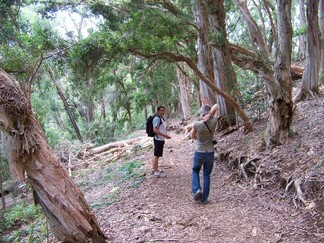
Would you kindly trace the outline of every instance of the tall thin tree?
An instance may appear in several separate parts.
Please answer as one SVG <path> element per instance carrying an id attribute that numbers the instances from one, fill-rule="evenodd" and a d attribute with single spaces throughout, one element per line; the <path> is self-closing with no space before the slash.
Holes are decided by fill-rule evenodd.
<path id="1" fill-rule="evenodd" d="M 303 76 L 302 82 L 302 86 L 300 91 L 296 98 L 295 97 L 296 101 L 306 98 L 309 94 L 312 96 L 318 92 L 319 77 L 320 67 L 320 34 L 318 16 L 318 10 L 319 4 L 318 0 L 307 0 L 306 10 L 307 28 L 307 37 L 306 60 L 306 64 Z"/>

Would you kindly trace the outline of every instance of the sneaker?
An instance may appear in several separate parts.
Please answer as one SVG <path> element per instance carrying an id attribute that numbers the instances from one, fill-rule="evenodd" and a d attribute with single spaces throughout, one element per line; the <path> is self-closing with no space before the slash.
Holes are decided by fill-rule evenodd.
<path id="1" fill-rule="evenodd" d="M 202 193 L 200 189 L 198 189 L 194 195 L 194 200 L 197 201 L 201 199 Z"/>
<path id="2" fill-rule="evenodd" d="M 156 172 L 164 173 L 164 171 L 160 170 L 159 170 Z M 155 173 L 152 169 L 151 174 L 151 175 L 155 175 L 153 174 Z"/>
<path id="3" fill-rule="evenodd" d="M 153 176 L 157 178 L 166 177 L 166 175 L 160 171 L 158 171 L 154 173 Z"/>
<path id="4" fill-rule="evenodd" d="M 203 200 L 205 201 L 200 200 L 199 203 L 201 205 L 205 205 L 209 203 L 209 201 L 207 200 Z"/>

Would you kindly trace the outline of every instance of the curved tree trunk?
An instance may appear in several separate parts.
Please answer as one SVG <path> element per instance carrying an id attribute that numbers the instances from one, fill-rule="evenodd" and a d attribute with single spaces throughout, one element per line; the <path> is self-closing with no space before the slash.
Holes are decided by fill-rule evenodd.
<path id="1" fill-rule="evenodd" d="M 245 0 L 235 0 L 236 5 L 238 6 L 247 24 L 252 39 L 258 47 L 261 58 L 259 66 L 256 61 L 252 68 L 254 72 L 258 74 L 259 77 L 265 80 L 268 95 L 267 99 L 268 105 L 268 119 L 266 139 L 265 140 L 267 147 L 269 147 L 281 144 L 286 140 L 292 119 L 292 110 L 293 106 L 291 94 L 292 90 L 290 69 L 291 63 L 291 41 L 292 36 L 291 17 L 291 0 L 278 0 L 276 5 L 277 7 L 278 22 L 277 41 L 277 49 L 276 54 L 277 59 L 275 65 L 274 64 L 275 74 L 268 65 L 271 63 L 269 50 L 264 41 L 256 23 L 249 12 Z"/>
<path id="2" fill-rule="evenodd" d="M 256 50 L 258 47 L 262 53 L 261 59 L 268 59 L 269 57 L 270 52 L 268 47 L 263 39 L 261 31 L 259 29 L 257 24 L 251 15 L 249 9 L 248 9 L 246 0 L 234 0 L 236 5 L 237 5 L 241 12 L 248 26 L 249 32 L 253 42 L 257 45 L 257 46 Z"/>
<path id="3" fill-rule="evenodd" d="M 198 78 L 204 82 L 209 86 L 211 90 L 217 94 L 222 96 L 235 110 L 239 116 L 243 121 L 245 126 L 245 131 L 248 132 L 253 131 L 253 127 L 251 123 L 241 107 L 232 97 L 225 92 L 216 87 L 215 82 L 213 78 L 211 79 L 202 74 L 202 73 L 197 66 L 195 61 L 188 57 L 187 57 L 173 53 L 166 52 L 150 54 L 146 54 L 136 49 L 129 49 L 130 52 L 139 56 L 149 58 L 159 58 L 174 62 L 185 62 L 188 66 L 195 74 Z"/>
<path id="4" fill-rule="evenodd" d="M 245 124 L 245 129 L 246 133 L 253 131 L 253 127 L 251 123 L 241 107 L 240 104 L 237 103 L 234 98 L 233 98 L 225 92 L 221 90 L 214 84 L 214 80 L 213 79 L 211 80 L 207 78 L 207 77 L 203 75 L 195 64 L 191 59 L 183 57 L 177 57 L 179 58 L 175 58 L 175 60 L 181 60 L 186 62 L 187 64 L 199 78 L 205 82 L 213 91 L 219 95 L 221 95 L 235 110 L 239 116 L 243 121 Z"/>
<path id="5" fill-rule="evenodd" d="M 105 237 L 101 231 L 95 217 L 91 212 L 81 191 L 75 185 L 73 181 L 68 175 L 66 171 L 61 165 L 59 160 L 50 147 L 28 103 L 27 99 L 23 96 L 22 92 L 5 72 L 0 69 L 0 128 L 7 134 L 7 138 L 11 143 L 9 158 L 13 174 L 20 180 L 25 180 L 25 173 L 33 188 L 35 199 L 41 205 L 53 233 L 58 240 L 64 242 L 104 242 Z"/>

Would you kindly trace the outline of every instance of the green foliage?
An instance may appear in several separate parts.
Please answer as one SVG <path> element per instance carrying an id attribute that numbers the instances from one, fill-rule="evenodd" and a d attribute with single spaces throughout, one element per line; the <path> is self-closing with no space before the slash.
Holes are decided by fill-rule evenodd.
<path id="1" fill-rule="evenodd" d="M 9 165 L 7 159 L 3 156 L 2 156 L 4 151 L 2 149 L 2 144 L 0 144 L 1 153 L 0 154 L 0 170 L 1 176 L 3 181 L 5 181 L 9 179 L 10 179 Z"/>
<path id="2" fill-rule="evenodd" d="M 251 113 L 251 117 L 254 112 L 264 112 L 265 110 L 265 94 L 262 93 L 263 86 L 263 83 L 256 79 L 254 75 L 251 72 L 247 71 L 240 71 L 236 70 L 237 78 L 239 85 L 241 93 L 240 99 L 241 98 L 240 102 L 247 111 Z M 261 93 L 262 94 L 257 95 L 257 93 Z"/>
<path id="3" fill-rule="evenodd" d="M 10 232 L 12 233 L 4 238 L 5 242 L 42 242 L 46 239 L 47 235 L 47 231 L 46 222 L 43 214 L 40 207 L 32 204 L 27 203 L 26 201 L 22 201 L 22 202 L 10 208 L 5 209 L 4 214 L 4 221 L 0 225 L 2 233 Z"/>
<path id="4" fill-rule="evenodd" d="M 118 200 L 119 196 L 123 190 L 132 189 L 136 188 L 143 182 L 144 178 L 144 163 L 141 161 L 126 161 L 128 162 L 109 165 L 101 174 L 95 182 L 91 185 L 89 185 L 89 182 L 85 183 L 81 183 L 90 189 L 91 188 L 96 187 L 96 190 L 101 190 L 98 188 L 109 184 L 114 186 L 112 190 L 106 195 L 99 199 L 94 202 L 90 202 L 90 207 L 97 210 L 112 204 Z"/>
<path id="5" fill-rule="evenodd" d="M 109 194 L 103 197 L 99 200 L 95 202 L 91 203 L 90 204 L 90 208 L 99 210 L 100 209 L 104 208 L 116 202 L 118 199 L 121 192 L 119 187 L 115 187 Z"/>
<path id="6" fill-rule="evenodd" d="M 144 166 L 143 162 L 137 161 L 132 161 L 126 163 L 119 168 L 118 175 L 119 179 L 119 183 L 123 183 L 127 181 L 128 181 L 129 186 L 135 188 L 143 181 L 144 169 L 143 165 Z"/>

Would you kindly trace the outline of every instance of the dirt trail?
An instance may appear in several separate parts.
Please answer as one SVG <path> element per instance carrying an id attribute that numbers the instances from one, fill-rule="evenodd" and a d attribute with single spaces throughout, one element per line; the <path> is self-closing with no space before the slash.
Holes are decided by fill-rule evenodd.
<path id="1" fill-rule="evenodd" d="M 234 242 L 324 242 L 324 209 L 323 188 L 324 168 L 323 163 L 324 153 L 323 149 L 324 123 L 323 117 L 324 107 L 324 94 L 314 99 L 298 104 L 292 127 L 293 135 L 287 143 L 270 151 L 260 149 L 266 121 L 259 121 L 254 123 L 255 131 L 245 136 L 241 130 L 218 139 L 218 150 L 225 154 L 231 153 L 231 162 L 216 160 L 211 179 L 210 203 L 202 206 L 197 204 L 193 199 L 191 193 L 191 171 L 194 149 L 194 144 L 181 133 L 171 132 L 172 139 L 166 141 L 164 155 L 160 162 L 160 167 L 168 176 L 164 178 L 154 178 L 150 175 L 151 167 L 152 149 L 145 151 L 141 150 L 117 161 L 116 166 L 130 160 L 146 161 L 144 180 L 136 189 L 127 187 L 119 188 L 113 180 L 102 180 L 103 176 L 109 178 L 108 171 L 119 170 L 113 164 L 92 173 L 86 173 L 79 183 L 91 205 L 98 204 L 102 207 L 93 207 L 102 229 L 109 238 L 108 242 Z M 266 188 L 253 189 L 253 176 L 247 181 L 237 176 L 237 171 L 229 169 L 239 156 L 259 157 L 260 161 L 264 161 L 268 170 L 276 176 L 276 171 L 280 171 L 279 180 L 271 180 L 271 184 L 265 184 Z M 314 198 L 304 207 L 297 209 L 292 201 L 295 191 L 288 190 L 288 197 L 284 197 L 283 192 L 287 187 L 286 182 L 295 179 L 302 178 L 308 191 Z M 116 190 L 120 190 L 116 200 L 111 203 L 106 202 Z M 306 184 L 311 180 L 317 183 L 313 184 Z M 146 135 L 143 130 L 138 136 Z M 313 185 L 313 189 L 306 186 Z"/>
<path id="2" fill-rule="evenodd" d="M 237 184 L 228 179 L 230 172 L 220 163 L 216 162 L 211 178 L 210 204 L 201 206 L 194 202 L 191 193 L 191 167 L 194 149 L 192 142 L 184 138 L 183 134 L 179 135 L 172 134 L 172 140 L 167 140 L 164 156 L 160 163 L 161 168 L 168 176 L 164 178 L 154 178 L 150 175 L 151 163 L 150 165 L 151 152 L 142 154 L 138 158 L 147 161 L 145 179 L 139 188 L 121 194 L 117 202 L 96 213 L 103 229 L 110 238 L 109 242 L 225 242 L 303 242 L 310 240 L 298 226 L 301 222 L 301 216 L 295 209 L 288 206 L 285 202 L 275 201 L 266 193 L 253 191 L 249 185 Z"/>

